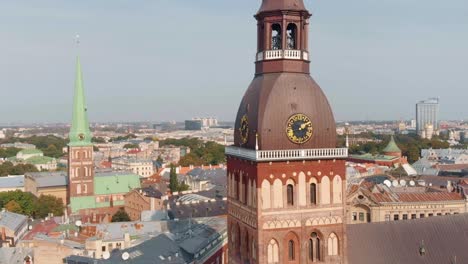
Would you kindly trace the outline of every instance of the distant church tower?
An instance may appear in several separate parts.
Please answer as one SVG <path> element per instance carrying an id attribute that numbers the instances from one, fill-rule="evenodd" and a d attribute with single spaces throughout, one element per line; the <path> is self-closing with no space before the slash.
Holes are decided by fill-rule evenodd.
<path id="1" fill-rule="evenodd" d="M 302 0 L 263 0 L 261 7 L 256 15 L 258 34 L 255 77 L 242 100 L 236 117 L 234 145 L 226 148 L 228 180 L 228 207 L 229 263 L 346 263 L 345 200 L 345 159 L 348 153 L 346 148 L 336 148 L 336 129 L 333 113 L 325 95 L 309 74 L 308 30 L 310 14 L 306 9 Z"/>
<path id="2" fill-rule="evenodd" d="M 91 142 L 92 135 L 89 127 L 83 84 L 81 66 L 79 58 L 77 58 L 76 67 L 76 72 L 75 89 L 73 111 L 73 118 L 71 128 L 69 135 L 70 142 L 68 146 L 68 172 L 69 182 L 68 189 L 69 198 L 84 196 L 90 196 L 94 195 L 94 175 L 93 152 L 93 146 Z"/>

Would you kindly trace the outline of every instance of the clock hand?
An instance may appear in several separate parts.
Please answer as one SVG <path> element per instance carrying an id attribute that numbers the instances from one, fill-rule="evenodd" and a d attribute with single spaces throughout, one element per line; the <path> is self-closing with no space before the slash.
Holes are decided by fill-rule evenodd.
<path id="1" fill-rule="evenodd" d="M 311 124 L 310 120 L 309 122 L 305 123 L 304 123 L 300 126 L 299 130 L 301 130 L 305 128 L 306 128 L 306 126 Z"/>

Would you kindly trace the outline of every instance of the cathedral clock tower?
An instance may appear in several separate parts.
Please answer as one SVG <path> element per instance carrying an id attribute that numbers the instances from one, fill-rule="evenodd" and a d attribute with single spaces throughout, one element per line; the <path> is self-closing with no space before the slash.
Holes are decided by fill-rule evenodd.
<path id="1" fill-rule="evenodd" d="M 240 104 L 235 125 L 234 145 L 226 148 L 228 179 L 228 211 L 229 263 L 346 263 L 345 200 L 345 159 L 348 154 L 346 148 L 336 148 L 336 131 L 334 117 L 326 96 L 309 74 L 310 60 L 308 49 L 308 31 L 310 14 L 304 6 L 303 0 L 264 0 L 256 16 L 258 36 L 255 75 Z"/>
<path id="2" fill-rule="evenodd" d="M 93 151 L 93 146 L 91 142 L 92 135 L 90 131 L 87 114 L 83 84 L 81 66 L 79 58 L 77 58 L 76 67 L 76 74 L 74 100 L 73 111 L 73 118 L 69 138 L 70 142 L 68 146 L 68 175 L 69 179 L 68 190 L 68 198 L 72 197 L 89 196 L 94 195 L 94 176 Z"/>

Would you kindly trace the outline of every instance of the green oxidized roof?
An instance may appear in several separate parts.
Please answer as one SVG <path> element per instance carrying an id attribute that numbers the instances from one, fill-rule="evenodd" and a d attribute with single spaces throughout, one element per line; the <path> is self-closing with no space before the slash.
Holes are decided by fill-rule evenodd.
<path id="1" fill-rule="evenodd" d="M 141 187 L 140 182 L 140 176 L 136 174 L 127 173 L 129 174 L 115 172 L 107 173 L 97 174 L 94 180 L 94 190 L 95 196 L 71 197 L 70 200 L 70 204 L 72 212 L 77 212 L 78 210 L 85 209 L 105 207 L 109 207 L 111 202 L 96 202 L 96 196 L 100 195 L 123 194 L 127 193 L 132 189 Z M 113 202 L 114 206 L 120 206 L 124 205 L 124 201 L 118 201 L 114 200 Z"/>
<path id="2" fill-rule="evenodd" d="M 80 197 L 71 197 L 70 200 L 70 204 L 72 212 L 77 212 L 78 210 L 85 209 L 94 208 L 96 207 L 95 196 L 82 196 Z"/>
<path id="3" fill-rule="evenodd" d="M 391 138 L 388 144 L 383 150 L 384 153 L 390 153 L 397 152 L 401 152 L 400 148 L 397 145 L 395 141 L 393 136 L 391 136 Z"/>
<path id="4" fill-rule="evenodd" d="M 127 193 L 133 189 L 141 187 L 140 182 L 140 176 L 135 174 L 120 174 L 116 173 L 115 175 L 98 176 L 94 178 L 95 184 L 94 183 L 95 189 L 94 191 L 96 195 L 114 194 L 121 193 Z"/>
<path id="5" fill-rule="evenodd" d="M 37 149 L 24 149 L 19 152 L 21 154 L 27 154 L 25 155 L 32 154 L 43 154 L 43 152 L 41 150 Z"/>
<path id="6" fill-rule="evenodd" d="M 36 165 L 41 164 L 47 164 L 52 162 L 56 159 L 50 157 L 44 156 L 36 156 L 26 159 L 26 162 L 32 164 Z"/>
<path id="7" fill-rule="evenodd" d="M 366 154 L 358 155 L 350 155 L 349 158 L 356 159 L 372 161 L 391 161 L 397 158 L 398 157 L 386 155 L 373 155 L 369 153 Z"/>
<path id="8" fill-rule="evenodd" d="M 70 141 L 69 146 L 87 146 L 92 145 L 91 140 L 92 135 L 91 134 L 89 127 L 84 91 L 81 67 L 79 57 L 77 57 L 76 68 L 76 73 L 75 88 L 73 110 L 73 116 L 71 129 L 69 135 Z"/>

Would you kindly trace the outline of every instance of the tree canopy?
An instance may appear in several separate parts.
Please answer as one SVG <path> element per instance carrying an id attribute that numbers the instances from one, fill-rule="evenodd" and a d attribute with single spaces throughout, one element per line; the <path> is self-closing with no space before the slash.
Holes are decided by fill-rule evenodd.
<path id="1" fill-rule="evenodd" d="M 184 146 L 190 148 L 190 151 L 191 152 L 180 158 L 179 165 L 184 166 L 188 166 L 192 165 L 196 166 L 205 165 L 216 165 L 225 162 L 225 150 L 224 146 L 212 141 L 204 142 L 197 138 L 192 138 L 187 137 L 180 139 L 167 139 L 159 141 L 159 146 L 167 146 L 171 145 L 180 147 Z"/>
<path id="2" fill-rule="evenodd" d="M 1 164 L 0 165 L 0 176 L 15 175 L 23 175 L 27 172 L 36 172 L 38 171 L 36 167 L 34 165 L 30 164 L 21 164 L 13 165 L 10 161 L 9 163 L 8 161 Z"/>
<path id="3" fill-rule="evenodd" d="M 124 145 L 123 148 L 126 149 L 135 149 L 139 148 L 139 145 L 137 144 L 132 143 L 128 143 Z"/>
<path id="4" fill-rule="evenodd" d="M 66 139 L 51 135 L 43 136 L 37 136 L 35 135 L 27 138 L 9 138 L 0 142 L 3 143 L 12 143 L 17 142 L 28 143 L 36 146 L 39 150 L 43 151 L 44 155 L 46 156 L 58 158 L 64 155 L 62 149 L 68 144 L 68 139 Z"/>
<path id="5" fill-rule="evenodd" d="M 62 216 L 64 211 L 65 206 L 64 205 L 62 199 L 56 197 L 51 195 L 41 195 L 37 200 L 35 204 L 35 216 L 39 218 L 43 218 L 47 216 L 49 212 L 50 213 L 53 213 L 54 216 Z"/>
<path id="6" fill-rule="evenodd" d="M 11 147 L 9 148 L 0 148 L 0 158 L 7 158 L 11 157 L 16 156 L 16 154 L 22 149 Z"/>
<path id="7" fill-rule="evenodd" d="M 407 157 L 409 162 L 412 163 L 418 160 L 422 149 L 434 148 L 433 149 L 447 148 L 450 146 L 448 142 L 441 140 L 439 137 L 435 136 L 430 140 L 428 139 L 421 139 L 418 135 L 412 134 L 404 135 L 400 134 L 395 136 L 395 140 L 398 146 L 402 151 L 403 156 Z M 362 135 L 356 135 L 357 137 L 361 137 L 377 139 L 383 140 L 380 142 L 370 142 L 363 144 L 350 146 L 349 150 L 351 154 L 369 153 L 376 154 L 381 153 L 384 148 L 385 148 L 389 141 L 389 136 L 381 135 L 375 135 L 367 133 Z"/>
<path id="8" fill-rule="evenodd" d="M 125 208 L 120 208 L 112 217 L 111 222 L 124 222 L 131 221 L 130 217 L 124 209 Z"/>
<path id="9" fill-rule="evenodd" d="M 2 192 L 0 194 L 0 206 L 3 207 L 9 211 L 37 218 L 42 218 L 47 217 L 48 213 L 52 213 L 56 216 L 63 216 L 65 206 L 64 205 L 62 199 L 56 197 L 51 195 L 42 195 L 38 198 L 29 192 L 25 192 L 18 190 L 14 191 Z"/>

